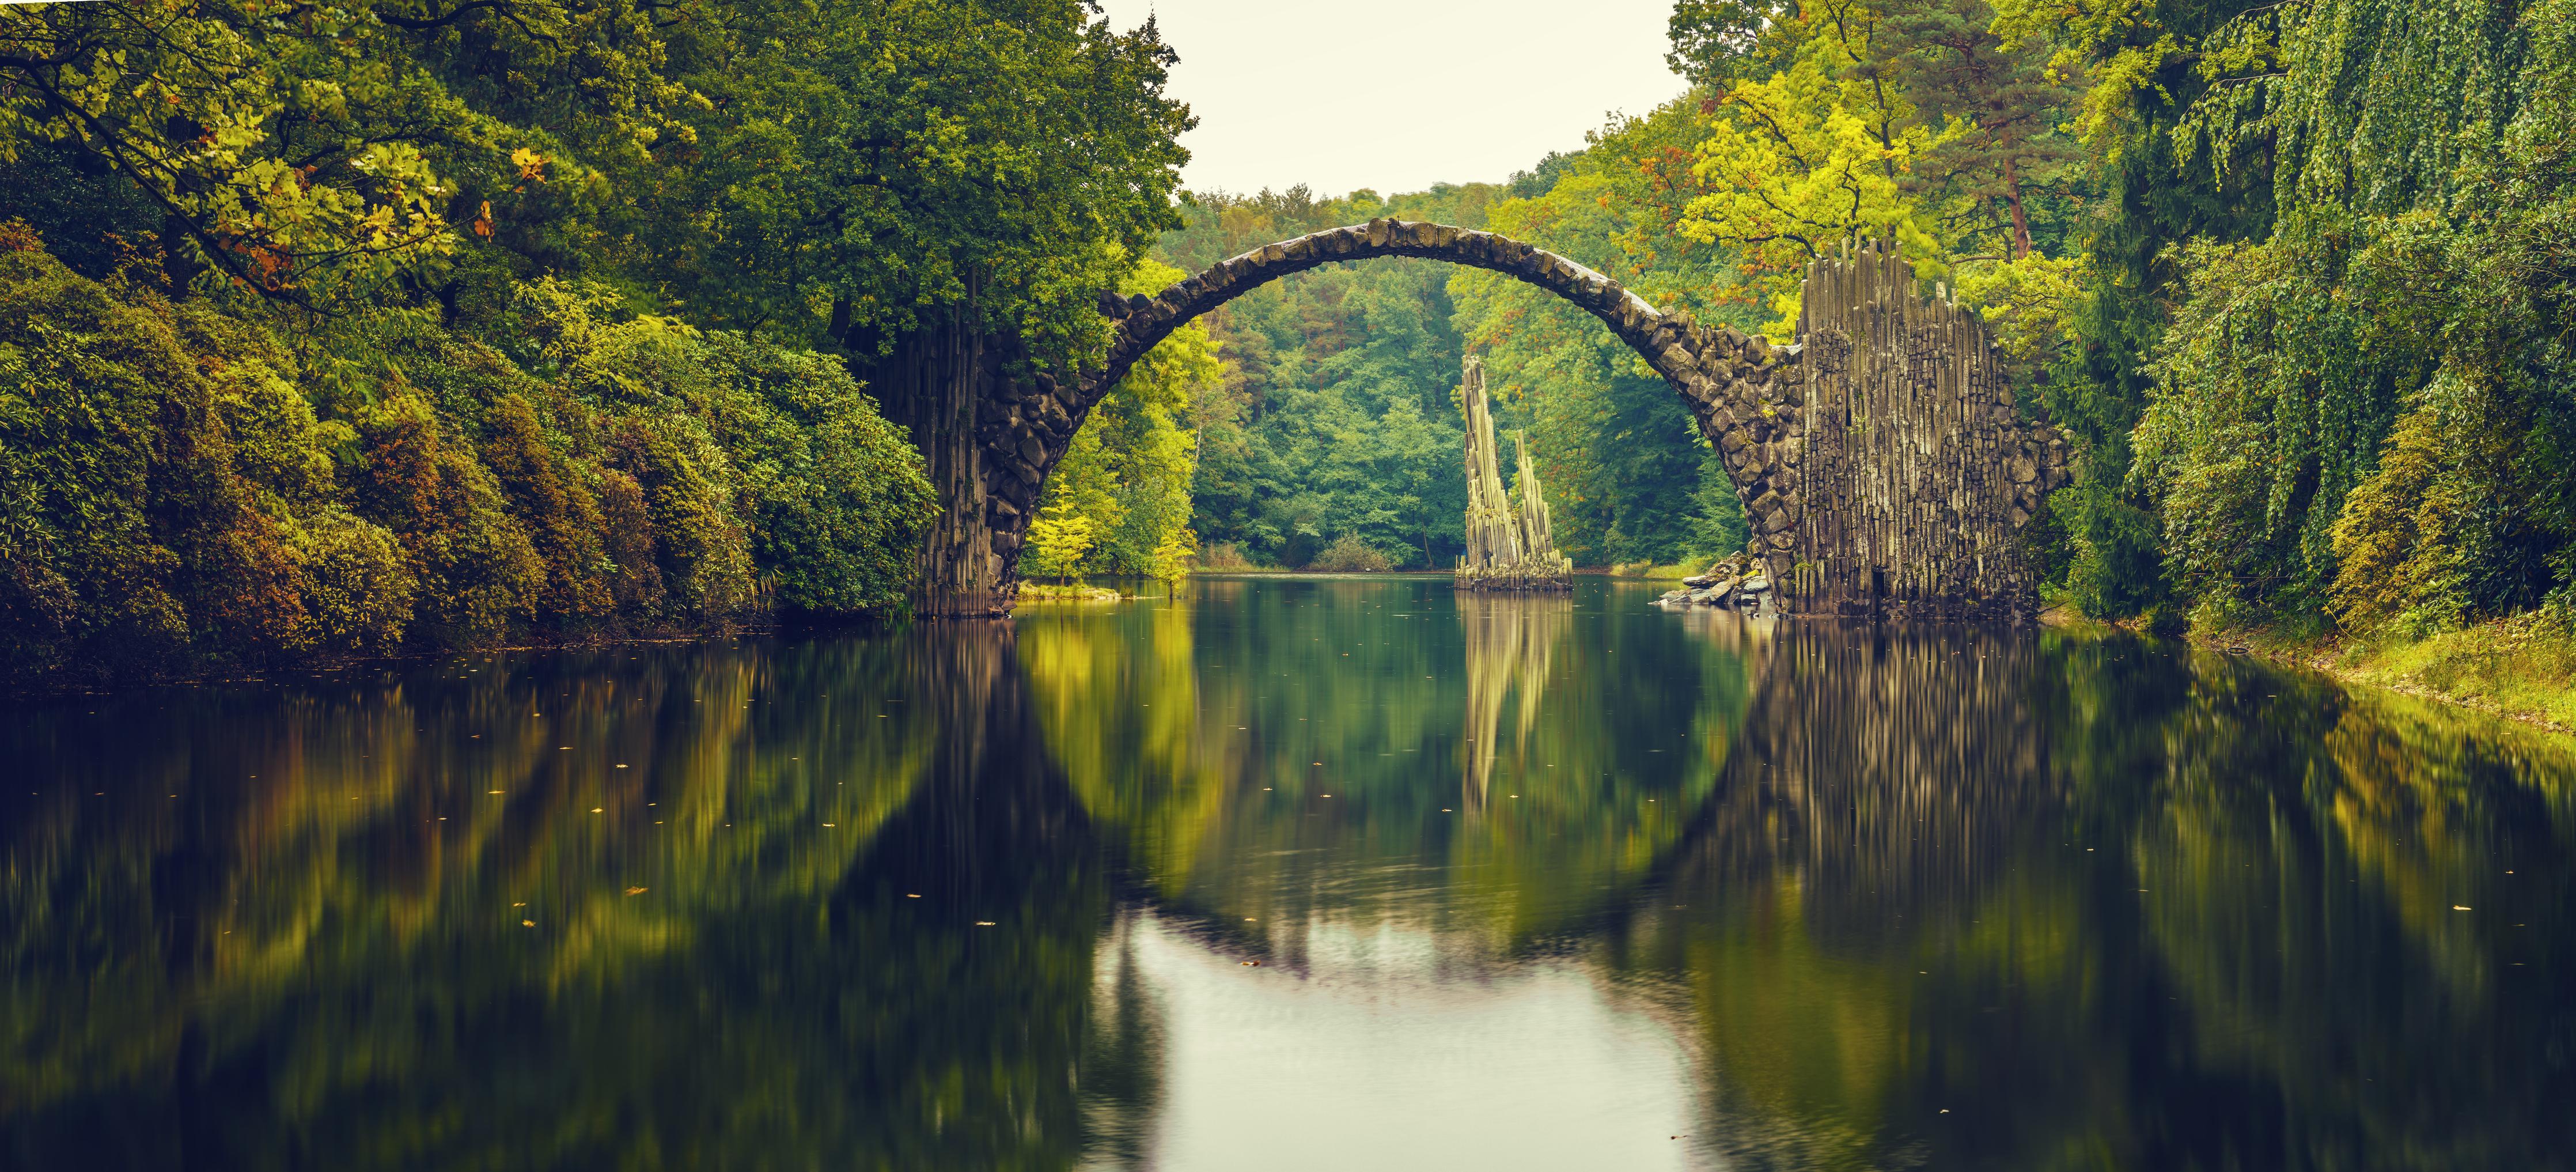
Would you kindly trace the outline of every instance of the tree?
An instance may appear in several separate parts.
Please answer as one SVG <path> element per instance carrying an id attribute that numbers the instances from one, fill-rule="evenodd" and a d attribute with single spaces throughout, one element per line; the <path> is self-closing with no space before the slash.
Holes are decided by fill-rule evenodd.
<path id="1" fill-rule="evenodd" d="M 366 7 L 308 8 L 263 0 L 217 0 L 201 4 L 122 0 L 113 3 L 12 5 L 0 16 L 0 160 L 25 176 L 29 168 L 112 176 L 143 218 L 120 228 L 157 237 L 161 273 L 181 292 L 206 279 L 306 305 L 369 294 L 401 274 L 432 266 L 460 246 L 451 224 L 458 188 L 446 173 L 511 169 L 521 183 L 568 181 L 552 138 L 507 125 L 460 99 L 413 52 L 403 18 Z"/>
<path id="2" fill-rule="evenodd" d="M 1670 387 L 1592 316 L 1545 291 L 1481 270 L 1460 270 L 1450 281 L 1461 331 L 1484 360 L 1502 426 L 1527 430 L 1561 548 L 1583 565 L 1712 557 L 1742 545 L 1741 502 Z M 1751 327 L 1760 320 L 1728 249 L 1675 236 L 1689 204 L 1709 191 L 1691 164 L 1698 131 L 1689 102 L 1681 100 L 1640 118 L 1622 119 L 1592 134 L 1584 151 L 1562 157 L 1549 188 L 1494 207 L 1494 229 L 1557 251 L 1614 276 L 1653 303 Z"/>
<path id="3" fill-rule="evenodd" d="M 1451 397 L 1462 353 L 1445 287 L 1453 267 L 1432 261 L 1382 260 L 1331 265 L 1258 288 L 1206 318 L 1211 337 L 1224 347 L 1232 372 L 1196 400 L 1203 454 L 1194 491 L 1197 532 L 1211 542 L 1235 542 L 1267 560 L 1302 565 L 1335 539 L 1352 536 L 1390 555 L 1438 567 L 1460 550 L 1465 491 L 1460 431 Z M 1302 188 L 1247 197 L 1206 194 L 1185 205 L 1190 224 L 1166 237 L 1161 255 L 1196 265 L 1316 228 L 1386 215 L 1480 225 L 1494 186 L 1443 187 L 1388 202 L 1365 190 L 1330 200 Z"/>
<path id="4" fill-rule="evenodd" d="M 1197 436 L 1187 423 L 1193 404 L 1224 377 L 1217 351 L 1204 324 L 1191 322 L 1157 345 L 1096 405 L 1048 481 L 1031 532 L 1030 573 L 1058 578 L 1079 573 L 1144 575 L 1170 580 L 1183 575 L 1198 543 L 1190 528 Z M 1177 269 L 1149 260 L 1139 263 L 1123 285 L 1127 292 L 1157 292 L 1185 275 Z"/>
<path id="5" fill-rule="evenodd" d="M 2557 30 L 2573 15 L 2563 1 L 2529 8 L 2469 2 L 2428 21 L 2416 7 L 2375 0 L 2320 0 L 2302 7 L 2245 14 L 2207 37 L 2195 69 L 2209 88 L 2176 128 L 2180 143 L 2204 163 L 2266 153 L 2275 221 L 2256 242 L 2197 241 L 2173 253 L 2184 279 L 2172 324 L 2155 345 L 2153 399 L 2139 426 L 2136 482 L 2154 496 L 2166 521 L 2166 571 L 2204 619 L 2319 626 L 2335 615 L 2362 629 L 2392 623 L 2417 634 L 2531 606 L 2576 582 L 2576 522 L 2567 507 L 2576 486 L 2564 456 L 2576 446 L 2576 403 L 2564 373 L 2576 275 L 2562 242 L 2576 207 L 2569 99 L 2576 96 L 2576 54 Z"/>
<path id="6" fill-rule="evenodd" d="M 1772 23 L 1784 43 L 1778 68 L 1765 77 L 1739 79 L 1705 99 L 1706 133 L 1696 146 L 1694 169 L 1706 191 L 1692 200 L 1679 230 L 1689 239 L 1729 248 L 1776 313 L 1765 328 L 1780 341 L 1795 334 L 1799 281 L 1807 264 L 1854 237 L 1893 239 L 1926 279 L 1939 273 L 1950 254 L 1965 197 L 1922 189 L 1912 178 L 1929 154 L 1968 133 L 1954 122 L 1928 123 L 1885 65 L 1881 13 L 1857 0 L 1813 3 Z"/>
<path id="7" fill-rule="evenodd" d="M 2243 142 L 2222 159 L 2205 155 L 2189 166 L 2176 138 L 2179 122 L 2210 84 L 2195 67 L 2200 41 L 2250 5 L 2242 0 L 2086 0 L 2070 5 L 2021 0 L 1996 0 L 1992 30 L 2010 45 L 2048 46 L 2052 73 L 2086 82 L 2072 113 L 2084 159 L 2082 183 L 2099 205 L 2071 234 L 2069 251 L 2084 257 L 2079 294 L 2063 305 L 2066 328 L 2037 390 L 2051 420 L 2071 433 L 2083 455 L 2077 482 L 2054 493 L 2049 504 L 2068 534 L 2065 587 L 2080 610 L 2098 617 L 2129 617 L 2160 609 L 2169 599 L 2160 564 L 2162 521 L 2152 497 L 2131 480 L 2133 434 L 2150 394 L 2146 366 L 2166 324 L 2177 244 L 2193 237 L 2222 242 L 2257 238 L 2269 229 L 2272 213 L 2267 161 L 2256 143 Z"/>
<path id="8" fill-rule="evenodd" d="M 674 70 L 699 98 L 685 116 L 695 141 L 665 148 L 666 179 L 641 197 L 650 218 L 652 262 L 643 269 L 666 297 L 714 320 L 876 354 L 938 307 L 966 304 L 986 327 L 1012 329 L 1054 360 L 1086 353 L 1104 339 L 1094 302 L 1174 219 L 1169 207 L 1185 152 L 1173 140 L 1192 124 L 1185 109 L 1161 93 L 1173 57 L 1152 24 L 1117 33 L 1079 0 L 763 0 L 734 7 L 727 30 L 674 54 Z"/>
<path id="9" fill-rule="evenodd" d="M 1796 5 L 1775 0 L 1677 0 L 1668 23 L 1668 66 L 1696 86 L 1720 92 L 1742 77 L 1763 73 L 1775 61 L 1782 39 L 1774 34 L 1779 24 L 1793 15 Z"/>
<path id="10" fill-rule="evenodd" d="M 2076 142 L 2058 128 L 2070 114 L 2075 92 L 2049 71 L 2046 51 L 2039 45 L 2009 43 L 1992 29 L 1994 10 L 1983 0 L 1917 0 L 1891 6 L 1875 48 L 1925 124 L 1954 130 L 1915 163 L 1914 184 L 1966 202 L 1955 206 L 1967 219 L 1947 225 L 1951 237 L 1962 249 L 1979 250 L 1984 239 L 1999 236 L 1999 250 L 2016 262 L 2034 255 L 2032 189 L 2050 190 L 2064 204 L 2072 166 L 2080 157 Z"/>

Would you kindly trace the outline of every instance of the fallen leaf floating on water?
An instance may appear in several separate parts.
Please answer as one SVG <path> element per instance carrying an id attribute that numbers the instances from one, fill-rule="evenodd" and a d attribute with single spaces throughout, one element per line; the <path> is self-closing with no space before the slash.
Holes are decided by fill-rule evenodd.
<path id="1" fill-rule="evenodd" d="M 976 921 L 975 926 L 983 927 L 984 926 L 995 926 L 995 923 L 990 921 Z"/>
<path id="2" fill-rule="evenodd" d="M 2467 906 L 2459 905 L 2453 905 L 2452 911 L 2469 911 L 2474 909 Z"/>
<path id="3" fill-rule="evenodd" d="M 534 920 L 523 920 L 522 923 L 524 927 L 534 927 L 535 925 Z"/>
<path id="4" fill-rule="evenodd" d="M 645 893 L 648 889 L 644 887 L 638 886 L 625 889 L 625 894 L 629 897 L 640 894 Z"/>
<path id="5" fill-rule="evenodd" d="M 596 813 L 594 814 L 603 812 L 604 808 L 594 808 L 589 812 Z"/>
<path id="6" fill-rule="evenodd" d="M 917 899 L 922 898 L 919 894 L 907 893 L 907 898 Z"/>

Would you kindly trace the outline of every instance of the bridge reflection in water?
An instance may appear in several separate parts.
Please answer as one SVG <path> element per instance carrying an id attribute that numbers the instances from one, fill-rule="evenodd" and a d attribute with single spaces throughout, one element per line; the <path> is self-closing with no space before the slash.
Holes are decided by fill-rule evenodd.
<path id="1" fill-rule="evenodd" d="M 2565 1167 L 2576 1091 L 2571 770 L 2561 751 L 2474 723 L 2171 647 L 2063 634 L 1748 623 L 1728 613 L 1650 614 L 1638 593 L 1588 581 L 1572 600 L 1454 599 L 1444 581 L 1200 581 L 1174 605 L 1028 611 L 1014 624 L 927 626 L 876 636 L 493 657 L 19 708 L 0 716 L 0 747 L 32 780 L 0 798 L 0 941 L 10 1029 L 0 1060 L 0 1166 L 94 1168 L 768 1166 L 954 1167 L 1335 1166 L 1907 1167 Z"/>

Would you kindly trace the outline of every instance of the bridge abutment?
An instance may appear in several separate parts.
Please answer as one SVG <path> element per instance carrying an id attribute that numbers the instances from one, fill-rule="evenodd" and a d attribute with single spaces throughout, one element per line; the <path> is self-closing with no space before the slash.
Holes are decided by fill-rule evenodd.
<path id="1" fill-rule="evenodd" d="M 2020 420 L 2010 385 L 1976 312 L 1937 297 L 1919 297 L 1911 265 L 1893 251 L 1864 246 L 1848 257 L 1816 261 L 1806 275 L 1794 385 L 1800 419 L 1792 461 L 1798 510 L 1771 535 L 1788 559 L 1781 597 L 1790 613 L 1951 619 L 2024 619 L 2038 611 L 2037 580 L 2017 536 L 2042 506 L 2043 494 L 2068 479 L 2068 449 L 2054 429 Z"/>

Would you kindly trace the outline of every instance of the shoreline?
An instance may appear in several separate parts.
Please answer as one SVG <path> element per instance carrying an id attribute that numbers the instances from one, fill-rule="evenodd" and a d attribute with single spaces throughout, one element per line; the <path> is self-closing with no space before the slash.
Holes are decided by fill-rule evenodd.
<path id="1" fill-rule="evenodd" d="M 2286 639 L 2260 629 L 2190 630 L 2177 637 L 2197 649 L 2258 659 L 2272 666 L 2315 673 L 2348 688 L 2370 688 L 2477 713 L 2558 736 L 2576 738 L 2576 721 L 2557 719 L 2531 699 L 2519 704 L 2495 697 L 2494 691 L 2532 690 L 2576 706 L 2576 687 L 2555 685 L 2524 671 L 2478 676 L 2466 687 L 2445 687 L 2398 666 L 2407 659 L 2433 655 L 2435 664 L 2467 669 L 2495 666 L 2509 657 L 2476 645 L 2504 639 L 2515 652 L 2534 639 L 2536 616 L 2524 614 L 2405 644 L 2375 645 L 2344 637 L 2315 640 Z M 595 650 L 624 646 L 684 644 L 745 637 L 882 628 L 894 625 L 881 620 L 855 619 L 831 622 L 770 621 L 553 640 L 522 640 L 488 646 L 439 648 L 379 655 L 324 657 L 260 666 L 78 681 L 0 683 L 0 702 L 29 704 L 118 694 L 141 689 L 262 684 L 284 676 L 320 676 L 376 665 L 388 667 L 446 657 Z M 1455 575 L 1438 571 L 1345 572 L 1257 569 L 1194 572 L 1191 577 L 1330 580 L 1449 579 Z M 2062 605 L 2041 610 L 2035 625 L 2072 631 L 2093 630 L 2163 638 L 2131 624 L 2090 619 Z M 1039 596 L 1029 602 L 1079 605 L 1094 599 Z M 1575 573 L 1645 583 L 1660 579 L 1615 576 L 1600 568 Z M 2576 652 L 2576 636 L 2540 636 L 2559 640 Z"/>
<path id="2" fill-rule="evenodd" d="M 2196 646 L 2313 672 L 2347 687 L 2368 687 L 2475 712 L 2560 736 L 2576 737 L 2576 723 L 2554 717 L 2543 705 L 2546 699 L 2576 700 L 2564 684 L 2554 685 L 2530 669 L 2527 660 L 2515 659 L 2520 668 L 2502 670 L 2507 656 L 2487 653 L 2479 644 L 2528 625 L 2533 616 L 2520 615 L 2407 643 L 2375 644 L 2347 637 L 2307 640 L 2285 639 L 2261 630 L 2191 632 L 2184 637 Z M 2454 686 L 2445 686 L 2430 675 L 2450 676 Z M 2409 661 L 2430 660 L 2413 671 L 2405 670 Z"/>
<path id="3" fill-rule="evenodd" d="M 2223 646 L 2195 638 L 2193 642 L 2232 654 L 2244 654 L 2277 664 L 2305 669 L 2326 676 L 2348 687 L 2369 687 L 2472 711 L 2563 737 L 2576 737 L 2576 726 L 2553 719 L 2545 713 L 2507 704 L 2481 693 L 2460 693 L 2415 681 L 2410 675 L 2345 664 L 2340 659 L 2356 650 L 2348 645 L 2334 644 L 2304 648 L 2286 644 L 2264 647 L 2245 642 Z"/>
<path id="4" fill-rule="evenodd" d="M 637 633 L 503 643 L 483 646 L 432 648 L 363 655 L 320 655 L 259 665 L 206 666 L 193 669 L 169 669 L 166 674 L 140 674 L 60 681 L 0 680 L 0 703 L 39 703 L 68 698 L 108 696 L 141 689 L 267 683 L 283 676 L 316 676 L 374 665 L 390 666 L 446 657 L 481 656 L 508 653 L 566 653 L 626 646 L 684 644 L 745 637 L 857 630 L 882 630 L 899 624 L 869 617 L 827 621 L 757 621 L 693 628 L 659 628 Z"/>
<path id="5" fill-rule="evenodd" d="M 2546 712 L 2499 701 L 2481 690 L 2465 692 L 2424 683 L 2416 676 L 2368 661 L 2394 657 L 2436 644 L 2444 635 L 2392 647 L 2377 647 L 2347 638 L 2299 640 L 2281 638 L 2258 628 L 2220 631 L 2191 630 L 2175 637 L 2205 651 L 2256 658 L 2276 667 L 2300 670 L 2320 675 L 2344 687 L 2373 689 L 2476 713 L 2558 736 L 2576 737 L 2576 724 L 2550 717 Z M 2068 629 L 2118 630 L 2141 636 L 2152 635 L 2129 624 L 2090 619 L 2060 605 L 2041 612 L 2040 624 Z M 2450 637 L 2471 636 L 2482 628 L 2496 628 L 2530 620 L 2529 615 L 2491 621 Z"/>

